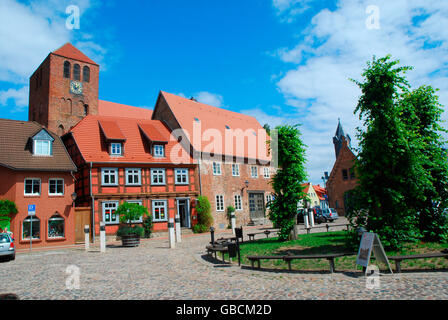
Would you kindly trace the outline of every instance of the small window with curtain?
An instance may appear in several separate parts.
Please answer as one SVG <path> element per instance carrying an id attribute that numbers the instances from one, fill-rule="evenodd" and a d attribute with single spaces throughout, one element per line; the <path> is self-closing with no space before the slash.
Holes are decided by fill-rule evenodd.
<path id="1" fill-rule="evenodd" d="M 65 234 L 64 230 L 65 222 L 64 218 L 59 215 L 60 214 L 54 214 L 48 221 L 48 238 L 64 238 Z"/>
<path id="2" fill-rule="evenodd" d="M 69 61 L 65 61 L 64 64 L 64 78 L 68 78 L 69 80 L 70 76 L 70 69 L 71 65 Z"/>
<path id="3" fill-rule="evenodd" d="M 88 83 L 89 81 L 90 83 L 90 68 L 88 66 L 84 66 L 83 69 L 83 81 Z"/>
<path id="4" fill-rule="evenodd" d="M 75 64 L 73 70 L 74 76 L 74 80 L 78 80 L 79 82 L 80 78 L 80 66 L 79 64 Z"/>

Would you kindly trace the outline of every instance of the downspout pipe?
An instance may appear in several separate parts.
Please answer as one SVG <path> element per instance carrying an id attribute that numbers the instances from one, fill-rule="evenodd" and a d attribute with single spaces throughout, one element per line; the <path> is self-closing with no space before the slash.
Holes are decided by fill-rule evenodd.
<path id="1" fill-rule="evenodd" d="M 94 204 L 95 206 L 95 201 L 92 190 L 92 162 L 90 162 L 89 175 L 90 193 L 91 200 L 92 220 L 92 239 L 94 243 L 95 241 L 95 209 Z"/>

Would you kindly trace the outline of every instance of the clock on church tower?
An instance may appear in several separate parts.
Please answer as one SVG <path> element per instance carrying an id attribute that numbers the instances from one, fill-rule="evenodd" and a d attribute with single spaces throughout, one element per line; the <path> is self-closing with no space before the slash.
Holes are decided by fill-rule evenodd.
<path id="1" fill-rule="evenodd" d="M 94 115 L 98 114 L 98 105 L 99 65 L 92 60 L 71 44 L 69 42 L 60 48 L 50 53 L 30 78 L 29 120 L 38 122 L 49 130 L 62 135 L 66 133 L 87 115 L 90 114 Z"/>

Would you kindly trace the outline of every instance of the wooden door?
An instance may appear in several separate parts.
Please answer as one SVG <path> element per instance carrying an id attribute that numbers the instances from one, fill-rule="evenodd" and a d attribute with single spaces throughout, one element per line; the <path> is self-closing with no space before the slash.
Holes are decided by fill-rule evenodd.
<path id="1" fill-rule="evenodd" d="M 265 217 L 265 213 L 264 194 L 262 193 L 249 193 L 249 205 L 250 217 L 252 220 L 256 219 L 260 219 Z"/>
<path id="2" fill-rule="evenodd" d="M 90 218 L 91 212 L 91 208 L 89 207 L 78 207 L 80 208 L 75 208 L 75 242 L 78 243 L 84 243 L 85 241 L 84 226 L 89 224 L 90 234 L 91 235 L 92 235 L 91 219 Z M 92 236 L 91 236 L 90 237 L 90 241 L 92 241 Z"/>

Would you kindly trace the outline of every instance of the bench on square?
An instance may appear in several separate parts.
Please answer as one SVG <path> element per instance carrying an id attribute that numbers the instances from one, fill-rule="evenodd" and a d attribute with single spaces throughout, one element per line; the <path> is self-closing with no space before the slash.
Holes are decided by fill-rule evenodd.
<path id="1" fill-rule="evenodd" d="M 206 247 L 208 255 L 209 254 L 213 254 L 213 252 L 216 260 L 217 256 L 217 252 L 221 252 L 222 256 L 222 261 L 225 262 L 224 255 L 224 254 L 228 252 L 228 248 L 227 245 L 223 244 L 216 244 L 212 245 L 207 245 Z"/>
<path id="2" fill-rule="evenodd" d="M 265 234 L 267 239 L 268 237 L 269 239 L 269 235 L 273 232 L 277 232 L 275 231 L 266 230 L 262 232 L 250 233 L 246 234 L 249 236 L 249 241 L 254 241 L 255 235 L 260 234 Z"/>
<path id="3" fill-rule="evenodd" d="M 447 258 L 448 260 L 448 252 L 444 253 L 445 252 L 433 252 L 435 253 L 430 253 L 420 254 L 410 255 L 394 256 L 388 257 L 388 259 L 394 261 L 396 266 L 396 272 L 399 273 L 401 272 L 401 262 L 404 260 L 415 259 L 436 258 L 442 257 L 443 258 Z"/>
<path id="4" fill-rule="evenodd" d="M 257 261 L 258 265 L 258 269 L 261 269 L 260 260 L 283 260 L 284 256 L 282 255 L 274 255 L 272 256 L 247 256 L 248 260 L 251 262 L 251 266 L 253 270 L 255 261 Z"/>
<path id="5" fill-rule="evenodd" d="M 330 267 L 330 273 L 333 273 L 335 270 L 335 264 L 334 262 L 335 258 L 352 255 L 355 255 L 355 253 L 332 253 L 331 254 L 327 254 L 305 255 L 285 255 L 284 257 L 284 261 L 288 263 L 288 268 L 290 271 L 292 270 L 291 263 L 293 260 L 308 259 L 326 259 L 329 261 Z"/>

